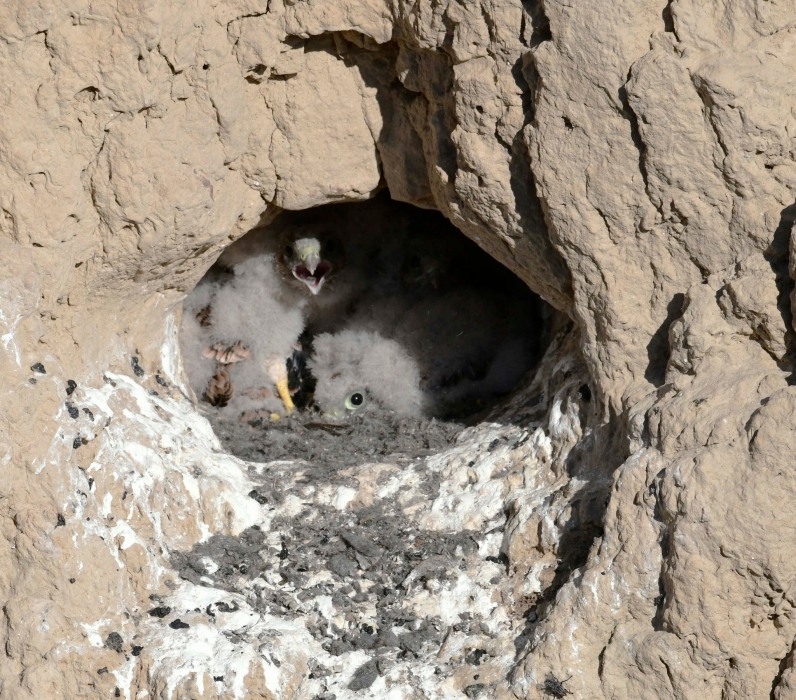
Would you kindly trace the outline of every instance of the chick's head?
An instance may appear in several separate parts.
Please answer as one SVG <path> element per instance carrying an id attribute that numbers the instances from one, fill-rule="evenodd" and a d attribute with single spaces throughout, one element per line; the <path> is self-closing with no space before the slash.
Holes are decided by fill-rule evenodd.
<path id="1" fill-rule="evenodd" d="M 423 399 L 420 389 L 420 376 L 416 363 L 397 342 L 382 337 L 377 333 L 347 330 L 334 334 L 322 334 L 316 337 L 314 343 L 314 355 L 309 364 L 316 379 L 315 402 L 328 417 L 343 418 L 366 409 L 371 403 L 403 415 L 420 415 L 422 408 Z"/>
<path id="2" fill-rule="evenodd" d="M 285 272 L 296 281 L 307 288 L 313 296 L 318 294 L 326 283 L 338 273 L 344 264 L 343 249 L 338 237 L 333 231 L 303 227 L 291 227 L 283 233 L 280 249 L 279 260 Z"/>

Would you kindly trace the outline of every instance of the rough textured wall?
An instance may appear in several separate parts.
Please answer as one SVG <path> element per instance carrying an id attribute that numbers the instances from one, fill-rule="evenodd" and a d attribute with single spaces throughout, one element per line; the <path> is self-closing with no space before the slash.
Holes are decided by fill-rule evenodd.
<path id="1" fill-rule="evenodd" d="M 547 393 L 533 428 L 548 452 L 506 457 L 533 474 L 490 493 L 500 500 L 517 488 L 502 522 L 502 547 L 517 596 L 531 596 L 533 612 L 524 617 L 508 589 L 498 602 L 511 624 L 523 619 L 515 650 L 499 645 L 503 670 L 473 693 L 541 697 L 546 674 L 553 673 L 580 697 L 788 698 L 794 695 L 794 517 L 792 348 L 789 245 L 795 215 L 793 4 L 756 0 L 591 1 L 391 3 L 372 0 L 156 2 L 10 1 L 0 7 L 0 375 L 2 379 L 0 517 L 1 696 L 11 698 L 167 697 L 296 697 L 315 691 L 303 681 L 311 642 L 299 628 L 285 628 L 282 663 L 266 667 L 222 642 L 258 625 L 238 619 L 223 635 L 190 636 L 194 649 L 223 662 L 227 680 L 215 682 L 185 660 L 184 639 L 153 625 L 148 595 L 194 600 L 169 565 L 170 552 L 266 522 L 241 465 L 222 454 L 180 391 L 181 373 L 174 337 L 180 301 L 225 244 L 284 209 L 367 198 L 386 183 L 395 198 L 439 210 L 578 324 L 545 360 L 550 372 L 587 362 L 594 394 L 588 419 L 565 418 L 578 401 Z M 481 483 L 449 473 L 441 490 Z M 537 475 L 551 491 L 534 500 Z"/>

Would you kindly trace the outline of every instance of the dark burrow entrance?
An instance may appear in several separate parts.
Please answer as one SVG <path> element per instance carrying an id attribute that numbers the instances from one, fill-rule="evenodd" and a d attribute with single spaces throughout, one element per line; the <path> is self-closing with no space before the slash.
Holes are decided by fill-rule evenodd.
<path id="1" fill-rule="evenodd" d="M 584 560 L 598 529 L 611 480 L 589 484 L 590 460 L 606 461 L 590 440 L 593 404 L 586 368 L 573 353 L 577 336 L 564 326 L 543 358 L 552 324 L 547 308 L 525 285 L 437 214 L 393 202 L 384 194 L 366 203 L 337 205 L 282 216 L 264 230 L 255 230 L 228 249 L 184 303 L 182 354 L 199 403 L 228 452 L 246 459 L 247 496 L 260 506 L 264 522 L 236 535 L 215 535 L 188 551 L 172 552 L 171 563 L 182 579 L 237 596 L 199 611 L 214 625 L 244 604 L 262 615 L 303 626 L 313 640 L 305 683 L 310 697 L 329 700 L 366 690 L 379 698 L 386 687 L 459 689 L 466 697 L 492 696 L 522 653 L 559 587 Z M 268 664 L 283 663 L 270 631 L 236 642 L 256 645 Z M 554 523 L 551 536 L 531 547 L 542 522 Z M 566 471 L 578 486 L 561 479 Z M 268 364 L 273 350 L 280 362 Z"/>
<path id="2" fill-rule="evenodd" d="M 228 247 L 184 303 L 182 351 L 191 386 L 227 451 L 256 463 L 294 458 L 329 467 L 341 467 L 388 455 L 424 456 L 444 448 L 465 425 L 478 422 L 514 388 L 539 359 L 544 348 L 547 311 L 543 302 L 519 279 L 463 235 L 439 213 L 395 202 L 385 192 L 366 203 L 329 205 L 301 212 L 286 212 L 268 226 L 254 230 Z"/>

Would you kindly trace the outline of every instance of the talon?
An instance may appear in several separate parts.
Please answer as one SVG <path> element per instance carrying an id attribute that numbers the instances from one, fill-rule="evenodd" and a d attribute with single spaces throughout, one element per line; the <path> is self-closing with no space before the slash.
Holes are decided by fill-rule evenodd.
<path id="1" fill-rule="evenodd" d="M 224 365 L 231 364 L 247 359 L 251 357 L 251 353 L 243 344 L 241 340 L 233 345 L 229 345 L 220 342 L 208 347 L 204 349 L 203 354 L 205 358 L 212 359 Z"/>
<path id="2" fill-rule="evenodd" d="M 203 398 L 210 404 L 221 408 L 227 406 L 234 394 L 234 388 L 228 372 L 223 367 L 219 367 L 206 388 Z"/>
<path id="3" fill-rule="evenodd" d="M 295 408 L 288 386 L 288 382 L 286 378 L 280 378 L 276 384 L 277 391 L 285 407 L 286 414 L 289 415 Z"/>

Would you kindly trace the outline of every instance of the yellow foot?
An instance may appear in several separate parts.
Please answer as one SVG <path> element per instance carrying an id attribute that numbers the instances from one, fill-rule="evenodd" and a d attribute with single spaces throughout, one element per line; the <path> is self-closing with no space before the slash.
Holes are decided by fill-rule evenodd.
<path id="1" fill-rule="evenodd" d="M 286 415 L 291 414 L 295 408 L 295 406 L 293 402 L 289 391 L 287 378 L 284 378 L 277 381 L 276 384 L 277 391 L 284 404 Z"/>

